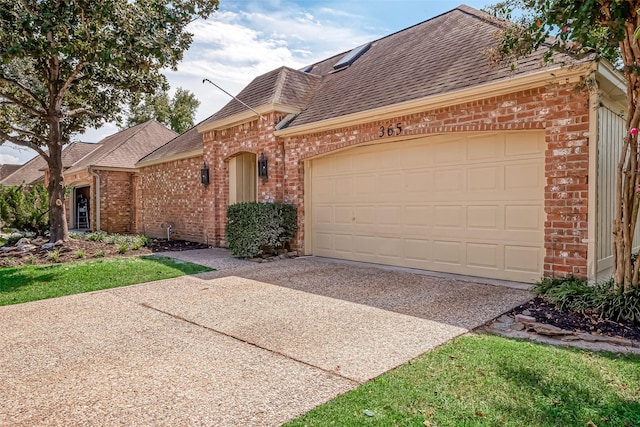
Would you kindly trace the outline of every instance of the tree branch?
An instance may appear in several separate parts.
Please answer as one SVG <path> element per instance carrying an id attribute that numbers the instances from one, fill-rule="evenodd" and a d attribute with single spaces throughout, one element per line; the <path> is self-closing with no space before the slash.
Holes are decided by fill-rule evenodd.
<path id="1" fill-rule="evenodd" d="M 17 104 L 17 105 L 26 109 L 30 111 L 34 114 L 41 117 L 45 115 L 46 113 L 35 108 L 25 103 L 16 97 L 12 95 L 8 94 L 0 94 L 0 98 L 4 98 L 10 100 L 11 102 L 2 101 L 1 104 L 6 105 L 13 105 Z"/>
<path id="2" fill-rule="evenodd" d="M 44 158 L 49 163 L 49 157 L 45 151 L 40 147 L 33 143 L 29 141 L 23 140 L 10 135 L 0 130 L 0 139 L 13 143 L 13 144 L 32 149 Z"/>
<path id="3" fill-rule="evenodd" d="M 69 76 L 56 96 L 56 106 L 60 102 L 68 90 L 71 85 L 76 79 L 80 72 L 83 70 L 85 66 L 89 65 L 89 62 L 85 61 L 78 64 L 73 71 L 70 76 Z"/>
<path id="4" fill-rule="evenodd" d="M 34 93 L 29 89 L 18 81 L 14 79 L 8 78 L 0 75 L 0 81 L 4 81 L 15 86 L 22 92 L 30 97 L 34 100 L 46 111 L 47 107 L 45 103 L 37 97 L 35 93 Z"/>
<path id="5" fill-rule="evenodd" d="M 64 113 L 62 114 L 66 117 L 73 117 L 78 116 L 83 114 L 96 118 L 104 117 L 102 116 L 104 115 L 95 113 L 94 112 L 86 108 L 76 108 L 78 109 L 71 110 Z"/>

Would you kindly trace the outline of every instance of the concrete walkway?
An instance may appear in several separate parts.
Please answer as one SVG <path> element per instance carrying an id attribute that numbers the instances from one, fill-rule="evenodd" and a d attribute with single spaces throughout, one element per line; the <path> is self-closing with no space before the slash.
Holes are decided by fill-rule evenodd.
<path id="1" fill-rule="evenodd" d="M 299 258 L 259 264 L 232 259 L 221 249 L 169 253 L 174 257 L 217 267 L 216 272 L 0 308 L 0 380 L 1 386 L 0 426 L 96 425 L 162 425 L 269 426 L 281 424 L 493 318 L 529 298 L 527 291 L 361 266 L 348 265 L 311 258 Z"/>

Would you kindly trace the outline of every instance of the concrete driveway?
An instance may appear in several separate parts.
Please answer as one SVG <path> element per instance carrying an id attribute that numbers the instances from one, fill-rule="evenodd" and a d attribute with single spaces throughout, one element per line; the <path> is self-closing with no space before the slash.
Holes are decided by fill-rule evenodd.
<path id="1" fill-rule="evenodd" d="M 489 320 L 531 297 L 523 290 L 310 258 L 302 258 L 259 264 L 230 259 L 225 251 L 213 249 L 170 254 L 174 256 L 215 266 L 220 271 L 91 293 L 0 308 L 0 426 L 99 425 L 165 425 L 256 426 L 281 424 Z"/>

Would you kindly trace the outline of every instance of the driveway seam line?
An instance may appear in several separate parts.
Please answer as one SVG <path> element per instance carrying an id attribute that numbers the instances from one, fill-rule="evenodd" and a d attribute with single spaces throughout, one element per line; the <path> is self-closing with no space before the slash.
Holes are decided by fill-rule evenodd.
<path id="1" fill-rule="evenodd" d="M 139 303 L 137 304 L 145 308 L 150 309 L 170 317 L 221 335 L 251 346 L 302 364 L 312 368 L 320 370 L 331 375 L 350 382 L 359 386 L 365 383 L 339 374 L 333 371 L 310 363 L 285 354 L 281 352 L 267 348 L 225 332 L 203 325 L 180 316 L 157 308 L 145 303 Z"/>

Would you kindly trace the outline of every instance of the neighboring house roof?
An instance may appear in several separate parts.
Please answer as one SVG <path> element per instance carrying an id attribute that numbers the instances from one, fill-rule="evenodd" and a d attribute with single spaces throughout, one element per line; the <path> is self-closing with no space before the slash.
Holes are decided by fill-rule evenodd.
<path id="1" fill-rule="evenodd" d="M 167 159 L 177 154 L 186 153 L 198 150 L 202 150 L 203 144 L 202 134 L 198 132 L 197 127 L 201 124 L 207 123 L 211 121 L 212 117 L 210 117 L 199 124 L 193 127 L 184 133 L 174 138 L 162 146 L 140 159 L 140 163 L 148 162 L 152 162 L 159 159 Z"/>
<path id="2" fill-rule="evenodd" d="M 14 172 L 22 166 L 23 165 L 17 164 L 0 164 L 0 180 L 4 179 L 6 177 Z"/>
<path id="3" fill-rule="evenodd" d="M 20 185 L 24 183 L 28 185 L 44 181 L 44 174 L 43 170 L 48 166 L 45 160 L 41 155 L 37 155 L 27 162 L 14 172 L 2 180 L 0 184 L 9 186 L 16 185 Z"/>
<path id="4" fill-rule="evenodd" d="M 99 147 L 73 164 L 65 173 L 73 173 L 90 167 L 103 168 L 134 169 L 138 160 L 178 135 L 153 119 L 144 123 L 129 128 L 107 137 L 100 141 Z"/>
<path id="5" fill-rule="evenodd" d="M 33 184 L 44 180 L 44 171 L 48 169 L 48 165 L 42 156 L 37 155 L 1 181 L 0 184 L 7 185 Z M 82 142 L 73 142 L 66 146 L 62 152 L 62 158 L 63 170 L 69 167 L 75 162 L 97 148 L 99 145 Z"/>

